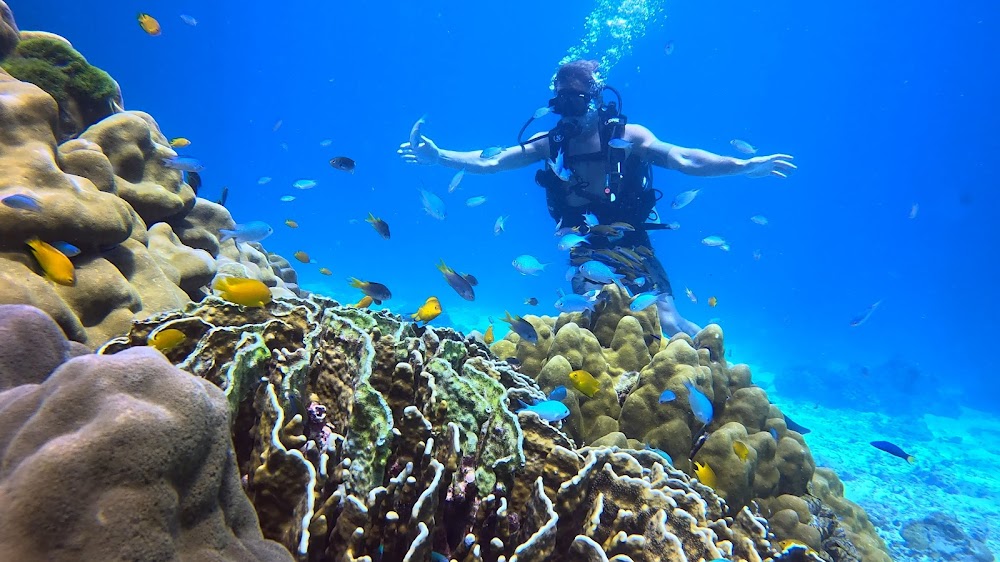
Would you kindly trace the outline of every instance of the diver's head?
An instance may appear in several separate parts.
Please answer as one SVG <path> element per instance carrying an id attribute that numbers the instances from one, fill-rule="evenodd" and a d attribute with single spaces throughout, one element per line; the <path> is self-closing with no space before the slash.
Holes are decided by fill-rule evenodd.
<path id="1" fill-rule="evenodd" d="M 596 116 L 597 102 L 601 89 L 601 85 L 596 73 L 599 64 L 595 61 L 583 60 L 576 60 L 561 65 L 554 78 L 552 86 L 555 96 L 548 102 L 553 112 L 565 118 L 581 119 L 587 117 Z M 593 119 L 584 119 L 588 121 Z"/>

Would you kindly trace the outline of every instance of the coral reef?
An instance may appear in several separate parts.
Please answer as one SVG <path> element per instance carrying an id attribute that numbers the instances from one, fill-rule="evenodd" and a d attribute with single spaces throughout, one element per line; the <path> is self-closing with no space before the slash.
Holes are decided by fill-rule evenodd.
<path id="1" fill-rule="evenodd" d="M 219 389 L 170 365 L 159 353 L 150 349 L 136 349 L 112 356 L 85 355 L 72 357 L 80 349 L 67 341 L 53 320 L 32 306 L 0 305 L 0 518 L 0 551 L 9 560 L 154 560 L 187 559 L 247 561 L 291 561 L 288 551 L 262 537 L 253 508 L 241 490 L 228 429 L 226 397 Z"/>
<path id="2" fill-rule="evenodd" d="M 211 297 L 178 310 L 136 321 L 128 335 L 109 341 L 99 353 L 125 353 L 161 330 L 174 329 L 186 334 L 183 342 L 166 353 L 171 362 L 223 388 L 232 413 L 236 461 L 266 537 L 279 541 L 304 560 L 427 560 L 432 550 L 458 560 L 655 560 L 729 559 L 734 560 L 793 560 L 776 553 L 765 520 L 749 506 L 730 508 L 714 491 L 671 466 L 658 453 L 613 447 L 576 448 L 570 437 L 530 412 L 513 413 L 508 405 L 544 399 L 544 394 L 531 378 L 502 362 L 495 361 L 481 342 L 448 329 L 418 328 L 389 313 L 352 308 L 312 294 L 307 298 L 278 299 L 263 308 L 245 308 Z"/>
<path id="3" fill-rule="evenodd" d="M 652 309 L 638 313 L 629 312 L 627 296 L 615 285 L 604 287 L 604 302 L 592 316 L 562 314 L 558 319 L 526 316 L 540 335 L 535 346 L 522 341 L 513 332 L 491 346 L 497 356 L 518 358 L 522 372 L 535 378 L 545 393 L 560 385 L 573 388 L 568 374 L 575 369 L 588 370 L 602 385 L 592 397 L 575 390 L 564 400 L 571 413 L 565 431 L 579 444 L 661 449 L 673 459 L 676 467 L 694 475 L 693 461 L 709 466 L 714 474 L 714 490 L 733 511 L 754 504 L 765 506 L 764 513 L 775 518 L 777 535 L 783 539 L 797 540 L 836 560 L 859 560 L 857 551 L 839 546 L 842 537 L 849 536 L 865 544 L 871 560 L 887 559 L 884 546 L 870 527 L 840 529 L 835 515 L 823 530 L 815 526 L 821 513 L 834 514 L 823 501 L 838 494 L 825 494 L 810 505 L 804 499 L 817 467 L 802 435 L 787 428 L 781 410 L 769 402 L 766 392 L 753 384 L 749 367 L 726 362 L 723 332 L 716 324 L 706 327 L 693 339 L 683 333 L 663 342 L 659 337 L 658 323 Z M 686 383 L 692 385 L 713 404 L 714 417 L 706 428 L 693 414 Z M 671 390 L 677 398 L 661 403 L 659 397 L 664 390 Z M 792 510 L 779 503 L 781 499 L 797 502 Z M 735 451 L 745 446 L 745 459 Z M 707 438 L 697 448 L 700 436 Z"/>
<path id="4" fill-rule="evenodd" d="M 180 171 L 166 167 L 162 159 L 176 155 L 152 118 L 145 113 L 119 110 L 81 117 L 79 135 L 65 141 L 60 121 L 65 104 L 34 84 L 20 81 L 0 71 L 0 201 L 15 196 L 32 200 L 36 209 L 0 205 L 0 304 L 32 304 L 53 316 L 70 339 L 95 347 L 127 331 L 132 319 L 180 307 L 207 294 L 213 278 L 219 274 L 260 279 L 278 295 L 292 295 L 299 291 L 286 261 L 257 247 L 219 242 L 219 228 L 231 228 L 235 223 L 226 208 L 197 198 Z M 114 81 L 91 67 L 61 38 L 47 34 L 21 32 L 18 53 L 6 60 L 48 62 L 59 67 L 61 88 L 75 107 L 82 108 L 79 90 L 120 101 L 120 95 L 109 93 Z M 24 243 L 34 236 L 49 243 L 69 243 L 81 251 L 72 259 L 76 272 L 75 286 L 57 285 L 48 280 Z M 9 36 L 17 30 L 7 6 L 0 3 L 0 48 L 10 42 Z"/>

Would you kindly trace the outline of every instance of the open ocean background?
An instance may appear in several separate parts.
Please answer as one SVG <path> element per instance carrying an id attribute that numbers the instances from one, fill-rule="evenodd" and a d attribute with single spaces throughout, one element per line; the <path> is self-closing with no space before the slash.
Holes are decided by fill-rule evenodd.
<path id="1" fill-rule="evenodd" d="M 587 58 L 618 60 L 602 74 L 621 91 L 629 121 L 645 125 L 667 142 L 740 157 L 728 142 L 736 137 L 751 142 L 764 154 L 791 153 L 800 169 L 788 179 L 698 179 L 658 169 L 663 221 L 680 221 L 680 231 L 653 233 L 653 244 L 669 272 L 681 313 L 697 323 L 720 322 L 735 361 L 753 364 L 756 381 L 813 433 L 808 438 L 818 461 L 840 471 L 850 497 L 866 507 L 901 561 L 911 559 L 895 531 L 901 522 L 940 509 L 959 517 L 969 532 L 988 532 L 1000 514 L 998 386 L 992 351 L 998 339 L 998 159 L 1000 132 L 1000 4 L 994 1 L 805 3 L 792 1 L 460 2 L 261 2 L 8 0 L 21 29 L 57 32 L 121 83 L 127 108 L 152 113 L 168 137 L 187 136 L 194 144 L 180 151 L 206 163 L 200 195 L 213 200 L 228 185 L 228 206 L 239 223 L 263 219 L 275 228 L 266 249 L 287 256 L 306 250 L 316 264 L 295 264 L 303 287 L 353 303 L 361 294 L 345 282 L 351 276 L 385 283 L 394 293 L 386 305 L 397 313 L 412 311 L 430 295 L 439 296 L 446 312 L 437 321 L 469 332 L 511 313 L 551 314 L 564 277 L 566 255 L 556 249 L 542 189 L 533 184 L 534 167 L 497 176 L 466 176 L 456 193 L 446 193 L 454 170 L 403 165 L 395 152 L 417 117 L 428 114 L 423 132 L 440 146 L 458 151 L 513 144 L 520 125 L 550 98 L 549 83 L 559 61 L 575 48 Z M 434 265 L 440 260 L 479 279 L 476 302 L 465 302 L 448 287 Z M 438 193 L 448 205 L 448 219 L 436 221 L 420 209 L 419 187 Z M 867 445 L 872 439 L 892 440 L 919 458 L 912 467 Z M 553 264 L 539 277 L 521 277 L 510 264 L 521 253 Z M 149 37 L 137 26 L 136 13 L 150 13 L 163 25 L 162 37 Z M 382 240 L 364 220 L 370 211 L 390 223 L 392 240 Z M 358 161 L 354 176 L 332 169 L 327 160 L 343 154 Z M 703 189 L 690 206 L 674 212 L 668 204 L 678 192 Z M 699 243 L 706 235 L 723 235 L 733 247 L 729 253 Z M 879 299 L 882 304 L 865 324 L 851 328 L 849 321 Z M 494 237 L 493 224 L 499 215 L 510 215 L 505 233 Z M 291 187 L 300 178 L 318 182 L 310 191 Z M 486 195 L 486 204 L 468 209 L 467 197 Z M 697 305 L 682 297 L 686 286 L 700 297 Z M 752 215 L 766 215 L 768 226 L 751 223 Z M 198 26 L 185 25 L 180 14 L 196 17 Z M 547 116 L 535 130 L 555 124 Z"/>

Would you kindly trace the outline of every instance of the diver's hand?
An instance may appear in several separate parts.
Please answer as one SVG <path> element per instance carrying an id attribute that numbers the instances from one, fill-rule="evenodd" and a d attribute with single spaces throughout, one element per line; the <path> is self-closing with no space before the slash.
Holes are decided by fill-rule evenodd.
<path id="1" fill-rule="evenodd" d="M 754 157 L 746 160 L 744 174 L 750 177 L 757 178 L 773 175 L 782 178 L 786 178 L 788 172 L 798 168 L 789 161 L 793 159 L 793 156 L 784 154 L 774 154 L 774 155 Z"/>
<path id="2" fill-rule="evenodd" d="M 413 164 L 420 164 L 427 165 L 436 164 L 440 158 L 440 150 L 431 139 L 421 135 L 421 140 L 416 148 L 412 147 L 410 142 L 403 142 L 397 152 L 405 162 Z"/>

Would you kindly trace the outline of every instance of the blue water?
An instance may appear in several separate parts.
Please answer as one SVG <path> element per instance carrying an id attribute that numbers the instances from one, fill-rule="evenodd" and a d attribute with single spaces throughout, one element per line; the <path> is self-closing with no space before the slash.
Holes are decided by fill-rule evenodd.
<path id="1" fill-rule="evenodd" d="M 659 169 L 655 178 L 667 201 L 682 190 L 703 188 L 694 204 L 675 212 L 660 204 L 666 220 L 681 222 L 681 230 L 653 235 L 677 293 L 689 286 L 700 298 L 697 305 L 678 298 L 681 313 L 700 324 L 717 317 L 737 358 L 780 372 L 810 366 L 830 370 L 831 384 L 869 386 L 878 382 L 854 374 L 898 359 L 917 366 L 922 394 L 942 400 L 997 411 L 989 354 L 997 335 L 996 194 L 992 166 L 1000 146 L 995 59 L 1000 50 L 1000 6 L 993 2 L 933 3 L 828 3 L 716 1 L 711 3 L 634 2 L 657 15 L 628 21 L 629 29 L 646 28 L 624 43 L 631 49 L 604 75 L 624 95 L 626 115 L 669 142 L 737 156 L 728 142 L 745 138 L 766 153 L 792 153 L 800 169 L 789 179 L 698 179 Z M 584 21 L 598 2 L 392 3 L 375 11 L 365 3 L 235 3 L 106 1 L 82 7 L 67 1 L 12 0 L 19 27 L 58 32 L 122 84 L 127 108 L 152 113 L 168 137 L 186 136 L 195 144 L 181 151 L 206 163 L 202 196 L 213 198 L 228 185 L 229 207 L 237 221 L 264 220 L 276 227 L 266 247 L 286 256 L 303 249 L 318 263 L 297 266 L 303 286 L 351 301 L 361 296 L 345 283 L 348 276 L 379 281 L 393 289 L 392 310 L 412 310 L 431 294 L 439 296 L 450 321 L 463 330 L 485 329 L 489 315 L 549 313 L 563 282 L 565 255 L 556 249 L 542 190 L 533 183 L 534 168 L 493 176 L 467 176 L 456 194 L 445 193 L 454 170 L 403 165 L 394 152 L 418 117 L 428 114 L 424 133 L 444 148 L 469 150 L 513 142 L 520 125 L 549 98 L 548 84 L 558 62 L 585 37 Z M 446 285 L 434 266 L 440 259 L 480 280 L 475 303 L 465 302 Z M 417 190 L 422 186 L 444 197 L 448 218 L 441 222 L 422 213 Z M 540 277 L 522 277 L 511 266 L 512 258 L 527 253 L 552 264 Z M 135 24 L 138 11 L 150 12 L 163 26 L 162 37 L 148 37 Z M 385 219 L 392 227 L 392 241 L 384 241 L 363 221 L 369 211 Z M 359 162 L 354 176 L 332 169 L 326 161 L 341 154 Z M 723 235 L 733 246 L 728 254 L 699 243 L 709 234 Z M 882 305 L 863 326 L 849 327 L 850 319 L 881 298 Z M 294 190 L 291 182 L 305 177 L 319 182 L 311 191 Z M 507 232 L 493 236 L 497 216 L 510 215 Z M 487 204 L 468 209 L 463 202 L 475 194 L 488 196 Z M 758 213 L 770 219 L 766 228 L 748 221 Z M 594 59 L 606 54 L 606 41 L 588 53 Z M 180 13 L 197 17 L 196 28 L 183 24 Z M 281 224 L 289 217 L 301 225 L 296 231 Z M 709 295 L 720 299 L 715 310 L 704 304 Z M 522 304 L 530 296 L 542 301 L 537 308 Z M 668 39 L 676 45 L 669 57 L 662 48 Z"/>

